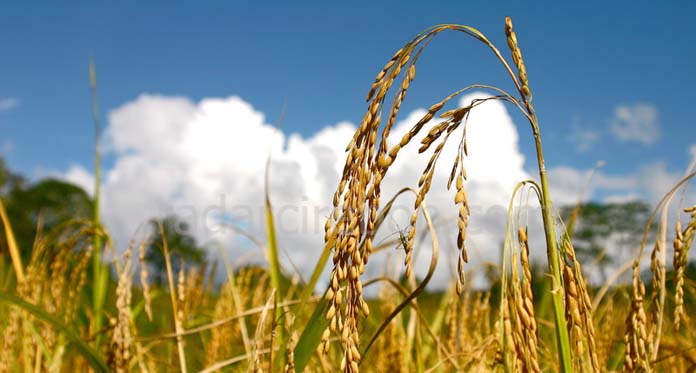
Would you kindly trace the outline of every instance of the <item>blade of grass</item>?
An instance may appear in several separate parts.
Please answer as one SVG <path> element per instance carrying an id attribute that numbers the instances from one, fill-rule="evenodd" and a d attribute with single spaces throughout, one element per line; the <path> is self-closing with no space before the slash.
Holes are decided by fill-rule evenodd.
<path id="1" fill-rule="evenodd" d="M 329 326 L 329 321 L 323 316 L 326 311 L 327 302 L 324 297 L 325 293 L 324 294 L 314 310 L 299 339 L 295 349 L 295 368 L 297 372 L 302 372 L 305 366 L 317 349 L 320 342 L 322 333 Z M 334 246 L 334 240 L 329 240 L 325 245 L 322 253 L 316 264 L 310 279 L 301 296 L 301 304 L 300 309 L 306 309 L 307 304 L 319 279 Z M 394 195 L 387 203 L 379 214 L 375 224 L 375 234 L 379 229 L 397 198 L 404 193 L 408 191 L 415 193 L 414 189 L 408 188 L 403 188 Z"/>
<path id="2" fill-rule="evenodd" d="M 93 270 L 92 299 L 93 324 L 92 330 L 101 330 L 103 322 L 103 309 L 105 304 L 108 282 L 109 271 L 103 263 L 101 256 L 103 243 L 102 234 L 100 227 L 100 187 L 101 163 L 100 142 L 101 134 L 100 115 L 97 94 L 97 90 L 96 69 L 94 59 L 90 56 L 89 65 L 89 71 L 90 91 L 92 103 L 92 112 L 95 134 L 94 161 L 94 174 L 93 223 L 95 228 L 94 237 Z M 101 337 L 99 336 L 95 342 L 95 346 L 99 345 Z"/>
<path id="3" fill-rule="evenodd" d="M 235 312 L 239 315 L 243 314 L 241 297 L 237 288 L 236 281 L 232 267 L 224 251 L 220 250 L 224 263 L 227 272 L 228 282 L 231 292 L 233 304 L 235 308 Z M 245 318 L 241 316 L 239 320 L 239 325 L 243 343 L 246 356 L 249 357 L 251 353 L 251 342 L 250 344 Z"/>
<path id="4" fill-rule="evenodd" d="M 20 317 L 22 318 L 23 322 L 23 326 L 25 326 L 28 330 L 36 342 L 38 346 L 37 350 L 40 351 L 43 356 L 48 362 L 51 358 L 43 338 L 41 336 L 33 322 L 23 313 L 20 313 Z M 37 359 L 39 354 L 37 352 Z"/>
<path id="5" fill-rule="evenodd" d="M 278 302 L 276 297 L 277 291 L 273 289 L 260 315 L 257 325 L 254 337 L 254 345 L 252 351 L 252 356 L 249 362 L 248 372 L 253 372 L 261 369 L 259 365 L 260 361 L 259 360 L 260 351 L 262 350 L 266 327 L 265 324 L 270 309 Z M 270 350 L 271 354 L 273 350 L 273 344 L 271 340 Z M 268 363 L 272 364 L 274 362 L 271 361 Z"/>
<path id="6" fill-rule="evenodd" d="M 169 288 L 175 329 L 177 336 L 176 341 L 181 372 L 185 373 L 187 369 L 184 347 L 183 346 L 183 340 L 181 336 L 183 333 L 183 327 L 179 321 L 175 287 L 174 282 L 169 251 L 165 233 L 164 226 L 160 220 L 159 225 L 160 232 L 162 239 L 162 247 L 164 254 Z"/>
<path id="7" fill-rule="evenodd" d="M 446 308 L 451 295 L 449 292 L 445 292 L 442 297 L 437 308 L 437 311 L 432 320 L 430 327 L 435 335 L 439 335 L 443 324 L 444 318 L 447 308 Z M 423 358 L 427 360 L 432 349 L 432 345 L 428 344 L 423 345 Z"/>
<path id="8" fill-rule="evenodd" d="M 324 294 L 315 308 L 309 320 L 298 341 L 294 351 L 295 359 L 295 372 L 303 372 L 305 367 L 315 352 L 321 340 L 322 334 L 329 325 L 329 320 L 325 317 L 328 304 Z"/>
<path id="9" fill-rule="evenodd" d="M 266 165 L 265 174 L 265 209 L 268 247 L 268 258 L 270 270 L 271 283 L 275 291 L 275 319 L 278 323 L 284 314 L 282 308 L 276 305 L 283 302 L 283 293 L 281 290 L 281 281 L 282 275 L 279 260 L 277 241 L 272 206 L 270 200 L 269 185 L 270 163 L 271 159 L 269 154 Z M 281 369 L 283 364 L 281 360 L 285 358 L 286 342 L 285 330 L 281 327 L 278 334 L 278 343 L 280 347 L 278 355 L 277 353 L 274 362 L 272 357 L 271 362 L 276 369 Z"/>
<path id="10" fill-rule="evenodd" d="M 99 372 L 109 372 L 108 368 L 96 351 L 92 349 L 89 345 L 82 340 L 80 336 L 74 333 L 72 328 L 64 324 L 52 315 L 32 304 L 12 294 L 0 292 L 0 300 L 24 310 L 30 313 L 39 319 L 51 325 L 67 337 L 69 344 L 73 345 L 87 361 L 94 371 Z"/>
<path id="11" fill-rule="evenodd" d="M 24 272 L 19 249 L 16 242 L 9 218 L 8 217 L 1 198 L 0 201 L 0 218 L 4 226 L 5 235 L 8 247 L 12 262 L 18 282 L 24 282 Z"/>

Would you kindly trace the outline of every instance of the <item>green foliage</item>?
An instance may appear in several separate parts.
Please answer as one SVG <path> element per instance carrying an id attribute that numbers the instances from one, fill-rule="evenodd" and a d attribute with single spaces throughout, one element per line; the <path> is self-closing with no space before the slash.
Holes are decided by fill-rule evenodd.
<path id="1" fill-rule="evenodd" d="M 594 261 L 606 248 L 607 240 L 611 237 L 617 239 L 619 244 L 626 246 L 636 246 L 640 241 L 644 228 L 647 224 L 651 209 L 646 203 L 639 201 L 630 201 L 632 202 L 603 204 L 592 202 L 580 205 L 578 219 L 573 237 L 573 244 L 577 255 L 581 261 L 588 263 Z M 601 268 L 616 261 L 611 255 L 603 255 L 598 262 Z M 562 208 L 562 214 L 567 221 L 574 207 L 570 206 Z"/>
<path id="2" fill-rule="evenodd" d="M 45 179 L 25 188 L 22 182 L 16 183 L 17 177 L 13 177 L 15 181 L 11 181 L 12 185 L 6 196 L 6 207 L 9 219 L 13 224 L 14 232 L 18 245 L 22 251 L 22 259 L 28 259 L 36 234 L 40 217 L 43 231 L 48 231 L 69 220 L 89 219 L 91 216 L 92 200 L 83 189 L 75 185 L 56 179 Z"/>
<path id="3" fill-rule="evenodd" d="M 109 370 L 98 352 L 94 350 L 77 334 L 73 330 L 70 326 L 66 325 L 54 316 L 24 300 L 16 295 L 0 292 L 0 300 L 25 310 L 41 320 L 49 324 L 66 336 L 70 343 L 74 346 L 90 365 L 93 370 L 97 372 L 108 372 Z"/>
<path id="4" fill-rule="evenodd" d="M 176 273 L 179 271 L 182 260 L 188 265 L 199 264 L 205 260 L 205 252 L 203 248 L 198 245 L 195 239 L 192 235 L 188 224 L 182 221 L 176 216 L 172 215 L 161 220 L 164 229 L 164 233 L 170 252 L 172 270 Z M 159 228 L 160 219 L 151 219 L 150 224 L 153 233 L 148 241 L 145 260 L 151 268 L 154 280 L 163 285 L 167 277 L 165 259 L 161 245 L 163 238 Z"/>
<path id="5" fill-rule="evenodd" d="M 0 196 L 5 196 L 8 192 L 17 188 L 22 188 L 26 184 L 26 180 L 20 175 L 13 172 L 8 168 L 4 159 L 0 158 Z"/>

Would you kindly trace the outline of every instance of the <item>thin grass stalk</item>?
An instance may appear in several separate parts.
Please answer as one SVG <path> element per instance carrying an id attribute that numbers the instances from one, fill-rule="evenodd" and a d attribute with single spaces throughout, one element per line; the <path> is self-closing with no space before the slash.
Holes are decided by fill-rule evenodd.
<path id="1" fill-rule="evenodd" d="M 4 226 L 5 235 L 15 274 L 17 278 L 18 284 L 24 281 L 25 276 L 21 258 L 20 251 L 16 242 L 9 218 L 8 217 L 1 198 L 0 201 L 0 219 Z"/>
<path id="2" fill-rule="evenodd" d="M 176 295 L 176 291 L 172 269 L 170 256 L 164 228 L 162 222 L 158 223 L 162 240 L 162 248 L 164 255 L 168 281 L 174 324 L 177 335 L 176 340 L 177 344 L 178 356 L 181 372 L 186 373 L 187 369 L 185 354 L 182 335 L 183 335 L 183 327 L 178 316 L 178 311 Z"/>
<path id="3" fill-rule="evenodd" d="M 411 308 L 418 316 L 422 326 L 435 343 L 439 354 L 443 354 L 446 359 L 457 369 L 460 369 L 456 361 L 453 357 L 454 355 L 440 339 L 430 326 L 426 318 L 417 303 L 412 300 L 408 304 Z M 379 277 L 366 281 L 364 286 L 369 286 L 378 282 L 385 282 L 398 291 L 403 297 L 408 298 L 412 293 L 403 288 L 400 284 L 392 279 L 385 277 Z M 404 305 L 403 301 L 400 305 Z"/>
<path id="4" fill-rule="evenodd" d="M 220 361 L 202 370 L 197 373 L 210 373 L 219 371 L 227 366 L 243 361 L 247 359 L 247 354 L 242 355 L 222 361 Z M 270 349 L 265 349 L 257 351 L 258 355 L 270 353 Z"/>
<path id="5" fill-rule="evenodd" d="M 432 221 L 424 201 L 421 205 L 421 209 L 429 229 L 432 242 L 432 250 L 430 267 L 425 277 L 421 282 L 385 319 L 368 343 L 360 356 L 365 356 L 372 345 L 393 318 L 414 300 L 425 288 L 434 273 L 437 264 L 439 253 L 439 244 L 437 238 L 435 229 L 432 224 Z"/>
<path id="6" fill-rule="evenodd" d="M 95 229 L 94 235 L 93 270 L 92 299 L 93 324 L 92 329 L 94 331 L 101 330 L 103 323 L 103 309 L 105 304 L 106 298 L 108 275 L 108 270 L 102 262 L 101 256 L 103 243 L 102 232 L 100 228 L 100 195 L 101 155 L 100 146 L 101 132 L 100 117 L 97 93 L 96 66 L 92 57 L 89 62 L 89 71 L 90 89 L 92 104 L 92 112 L 95 134 L 94 163 L 94 173 L 93 222 Z M 98 336 L 94 344 L 98 346 L 100 342 L 101 336 Z"/>
<path id="7" fill-rule="evenodd" d="M 278 321 L 283 317 L 283 309 L 278 307 L 278 303 L 282 303 L 284 299 L 281 289 L 281 280 L 282 276 L 279 258 L 274 219 L 270 198 L 269 187 L 270 161 L 271 161 L 270 155 L 267 160 L 265 174 L 265 206 L 266 224 L 268 247 L 268 258 L 270 270 L 270 274 L 272 286 L 276 290 L 274 300 L 275 320 Z M 271 355 L 272 359 L 271 363 L 274 369 L 281 369 L 285 364 L 281 360 L 285 357 L 286 339 L 284 328 L 281 327 L 278 334 L 280 353 L 276 355 L 276 361 L 273 361 L 273 355 Z"/>
<path id="8" fill-rule="evenodd" d="M 238 287 L 237 288 L 236 278 L 228 260 L 224 251 L 221 251 L 228 276 L 228 284 L 229 284 L 232 296 L 232 301 L 236 314 L 240 316 L 239 325 L 243 343 L 245 352 L 249 357 L 251 353 L 251 345 L 245 319 L 243 315 L 243 311 L 241 298 Z"/>
<path id="9" fill-rule="evenodd" d="M 248 372 L 252 372 L 259 373 L 263 372 L 260 360 L 261 351 L 263 348 L 263 338 L 266 328 L 266 319 L 272 306 L 277 305 L 276 295 L 277 293 L 276 289 L 273 289 L 268 300 L 264 306 L 258 321 L 254 338 L 254 344 L 250 361 L 249 360 Z M 273 348 L 272 343 L 269 349 L 269 353 L 272 353 Z M 269 366 L 271 366 L 272 362 L 269 362 Z"/>
<path id="10" fill-rule="evenodd" d="M 74 332 L 73 328 L 65 324 L 60 320 L 39 307 L 15 295 L 3 292 L 0 292 L 0 301 L 6 302 L 13 306 L 23 309 L 38 319 L 45 322 L 55 328 L 66 336 L 71 345 L 73 345 L 85 359 L 92 369 L 96 372 L 108 372 L 109 370 L 107 366 L 102 359 L 100 354 L 88 345 L 79 335 Z"/>

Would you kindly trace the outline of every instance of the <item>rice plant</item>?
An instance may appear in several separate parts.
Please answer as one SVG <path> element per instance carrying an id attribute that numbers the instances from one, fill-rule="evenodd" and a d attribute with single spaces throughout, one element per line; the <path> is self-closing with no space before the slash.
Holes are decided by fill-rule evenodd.
<path id="1" fill-rule="evenodd" d="M 95 162 L 96 187 L 93 220 L 75 220 L 44 232 L 40 222 L 29 262 L 22 261 L 10 221 L 0 199 L 0 218 L 11 263 L 0 262 L 0 329 L 4 338 L 0 358 L 0 371 L 261 371 L 428 372 L 451 371 L 684 371 L 696 367 L 695 333 L 688 316 L 694 312 L 695 282 L 688 275 L 688 255 L 696 228 L 696 206 L 683 209 L 690 219 L 670 229 L 667 216 L 674 195 L 695 175 L 690 171 L 654 209 L 634 261 L 620 268 L 614 279 L 631 270 L 630 285 L 614 284 L 613 278 L 597 289 L 587 284 L 586 273 L 572 243 L 578 205 L 566 226 L 553 205 L 542 147 L 541 133 L 520 43 L 510 18 L 505 19 L 506 52 L 499 50 L 481 31 L 467 25 L 443 24 L 426 29 L 399 49 L 378 73 L 367 94 L 367 110 L 357 131 L 347 142 L 345 166 L 332 200 L 333 209 L 325 224 L 323 250 L 307 283 L 289 277 L 281 265 L 267 172 L 265 198 L 266 239 L 248 235 L 265 255 L 269 265 L 237 267 L 225 259 L 225 282 L 215 283 L 217 263 L 193 264 L 174 260 L 163 222 L 158 224 L 158 234 L 143 241 L 134 240 L 119 256 L 99 220 L 100 129 L 94 63 L 89 63 L 96 135 Z M 521 180 L 511 192 L 501 263 L 482 268 L 468 268 L 467 233 L 471 205 L 466 193 L 467 119 L 478 106 L 494 99 L 515 107 L 527 120 L 535 142 L 538 180 Z M 473 84 L 457 90 L 431 105 L 424 116 L 399 139 L 390 134 L 416 74 L 416 64 L 433 39 L 442 32 L 456 32 L 485 47 L 491 59 L 508 79 L 513 93 L 491 85 Z M 456 275 L 444 293 L 427 288 L 442 253 L 426 200 L 432 184 L 436 170 L 446 171 L 456 212 Z M 395 161 L 409 143 L 419 141 L 419 153 L 432 152 L 415 188 L 405 187 L 393 196 L 382 195 L 382 185 Z M 398 198 L 414 197 L 409 226 L 390 242 L 375 241 Z M 372 254 L 397 245 L 404 264 L 386 270 L 383 276 L 366 279 L 365 270 Z M 529 201 L 540 204 L 545 249 L 528 236 Z M 418 280 L 414 270 L 414 250 L 422 238 L 429 238 L 430 261 L 426 275 Z M 162 283 L 155 282 L 145 260 L 148 246 L 161 251 L 167 268 Z M 656 241 L 650 256 L 651 284 L 647 289 L 640 271 L 644 250 L 650 238 Z M 487 271 L 488 288 L 478 289 L 465 279 L 471 271 Z M 491 95 L 454 108 L 454 99 L 475 89 Z M 457 143 L 453 164 L 437 164 L 448 140 Z M 533 251 L 546 249 L 546 274 L 534 266 L 530 258 Z M 330 258 L 329 287 L 319 294 L 313 292 Z M 672 278 L 668 279 L 667 234 L 673 232 Z M 366 287 L 379 287 L 372 298 L 366 295 Z M 103 253 L 114 253 L 111 264 Z"/>

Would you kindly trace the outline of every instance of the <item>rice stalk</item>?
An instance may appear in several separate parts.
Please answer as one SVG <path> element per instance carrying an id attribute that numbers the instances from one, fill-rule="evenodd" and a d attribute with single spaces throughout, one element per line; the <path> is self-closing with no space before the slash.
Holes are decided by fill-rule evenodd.
<path id="1" fill-rule="evenodd" d="M 139 251 L 140 273 L 140 280 L 142 288 L 142 292 L 144 301 L 144 309 L 146 314 L 149 321 L 152 321 L 152 300 L 148 278 L 149 275 L 148 268 L 145 258 L 146 256 L 146 249 L 147 245 L 146 241 L 142 241 L 140 245 Z"/>
<path id="2" fill-rule="evenodd" d="M 427 114 L 391 148 L 387 144 L 389 133 L 411 83 L 415 76 L 415 65 L 423 50 L 437 34 L 445 30 L 456 30 L 473 37 L 487 45 L 506 69 L 521 96 L 520 101 L 496 87 L 491 88 L 501 94 L 484 100 L 476 100 L 467 106 L 446 111 L 439 116 L 445 120 L 432 126 L 421 142 L 421 153 L 437 143 L 432 155 L 418 182 L 418 191 L 411 216 L 404 261 L 406 277 L 410 277 L 412 269 L 412 255 L 419 209 L 429 191 L 439 156 L 445 144 L 457 128 L 465 127 L 468 115 L 475 106 L 490 99 L 504 100 L 515 104 L 530 121 L 535 137 L 541 182 L 541 197 L 549 263 L 554 281 L 553 301 L 560 358 L 562 369 L 570 369 L 570 351 L 564 316 L 562 294 L 557 290 L 563 285 L 555 235 L 555 222 L 552 213 L 537 121 L 531 101 L 532 97 L 523 59 L 511 21 L 507 17 L 505 31 L 517 73 L 516 75 L 494 45 L 476 29 L 461 25 L 439 25 L 424 31 L 398 51 L 376 77 L 368 95 L 367 112 L 347 148 L 347 159 L 340 182 L 333 198 L 333 211 L 325 226 L 325 242 L 334 241 L 334 267 L 331 274 L 331 292 L 327 293 L 331 303 L 326 317 L 340 327 L 346 357 L 359 341 L 357 333 L 358 318 L 366 306 L 362 297 L 362 284 L 360 278 L 373 248 L 372 239 L 380 203 L 381 183 L 399 153 L 444 106 L 445 102 L 458 94 L 451 95 L 431 107 Z M 467 260 L 465 236 L 469 212 L 463 185 L 466 175 L 463 168 L 463 158 L 466 154 L 466 138 L 463 134 L 451 177 L 457 179 L 457 192 L 454 200 L 458 208 L 458 247 L 460 251 L 458 262 L 458 291 L 462 290 L 464 264 Z M 390 107 L 384 105 L 385 96 L 400 75 L 401 79 Z M 387 110 L 387 121 L 380 134 L 381 113 Z M 328 349 L 327 339 L 329 334 L 325 332 L 324 347 Z M 351 371 L 350 364 L 345 363 L 346 370 Z"/>
<path id="3" fill-rule="evenodd" d="M 271 294 L 262 310 L 258 321 L 254 338 L 254 342 L 248 369 L 248 372 L 252 372 L 259 373 L 263 372 L 263 367 L 261 360 L 261 352 L 263 348 L 263 337 L 265 334 L 268 314 L 274 303 L 277 304 L 275 299 L 276 289 L 272 289 Z M 270 346 L 269 351 L 272 351 L 273 346 Z M 271 363 L 273 362 L 269 362 L 269 368 Z"/>
<path id="4" fill-rule="evenodd" d="M 295 346 L 297 342 L 297 337 L 293 330 L 295 317 L 295 316 L 291 314 L 286 316 L 286 324 L 285 326 L 288 332 L 289 337 L 288 340 L 288 345 L 286 349 L 286 363 L 284 369 L 284 373 L 295 373 L 294 354 Z"/>
<path id="5" fill-rule="evenodd" d="M 439 245 L 435 229 L 432 224 L 432 220 L 424 202 L 421 207 L 421 210 L 426 221 L 430 233 L 432 248 L 430 265 L 426 275 L 418 286 L 387 316 L 368 343 L 363 351 L 362 356 L 366 355 L 372 345 L 382 332 L 398 313 L 415 299 L 425 288 L 434 274 L 438 259 L 439 253 Z M 351 354 L 351 358 L 356 354 Z M 360 353 L 356 356 L 359 357 Z"/>
<path id="6" fill-rule="evenodd" d="M 97 372 L 108 372 L 109 370 L 107 366 L 102 360 L 99 354 L 94 350 L 78 335 L 73 332 L 72 328 L 68 326 L 53 316 L 49 314 L 40 308 L 30 303 L 15 295 L 3 292 L 0 292 L 0 300 L 26 311 L 39 319 L 46 322 L 57 329 L 68 338 L 70 344 L 75 346 L 75 347 L 90 365 L 93 370 Z"/>
<path id="7" fill-rule="evenodd" d="M 677 190 L 690 180 L 696 173 L 692 172 L 680 180 L 659 202 L 648 219 L 647 225 L 644 231 L 637 258 L 633 263 L 631 306 L 626 321 L 626 331 L 624 337 L 626 348 L 624 363 L 624 370 L 636 370 L 647 371 L 651 370 L 650 361 L 654 360 L 653 356 L 657 356 L 661 334 L 657 332 L 661 329 L 661 317 L 652 316 L 653 328 L 649 329 L 648 321 L 644 307 L 645 287 L 640 277 L 640 263 L 650 230 L 658 211 L 662 211 L 662 225 L 666 225 L 666 212 L 670 202 Z M 654 327 L 655 323 L 660 326 Z M 652 291 L 659 291 L 659 288 Z"/>
<path id="8" fill-rule="evenodd" d="M 164 255 L 171 302 L 175 331 L 177 335 L 176 339 L 179 363 L 181 371 L 183 373 L 187 371 L 186 359 L 182 336 L 183 332 L 183 326 L 179 317 L 178 304 L 176 297 L 176 292 L 172 270 L 170 255 L 163 224 L 158 221 L 161 236 L 162 238 L 162 248 Z"/>
<path id="9" fill-rule="evenodd" d="M 23 282 L 25 277 L 19 248 L 18 248 L 11 225 L 1 198 L 0 199 L 0 219 L 4 227 L 5 237 L 15 273 L 17 280 L 19 283 Z"/>
<path id="10" fill-rule="evenodd" d="M 101 330 L 103 322 L 103 310 L 106 300 L 109 273 L 108 269 L 102 262 L 103 240 L 104 242 L 103 232 L 97 227 L 100 227 L 100 197 L 101 175 L 101 152 L 100 147 L 101 135 L 100 114 L 97 93 L 96 67 L 93 58 L 89 59 L 89 75 L 90 91 L 92 103 L 92 112 L 94 127 L 94 136 L 95 141 L 94 146 L 94 186 L 93 209 L 93 224 L 96 228 L 93 238 L 94 252 L 92 256 L 93 260 L 92 308 L 93 320 L 92 330 L 95 331 Z M 99 343 L 99 336 L 96 341 L 97 346 Z"/>

